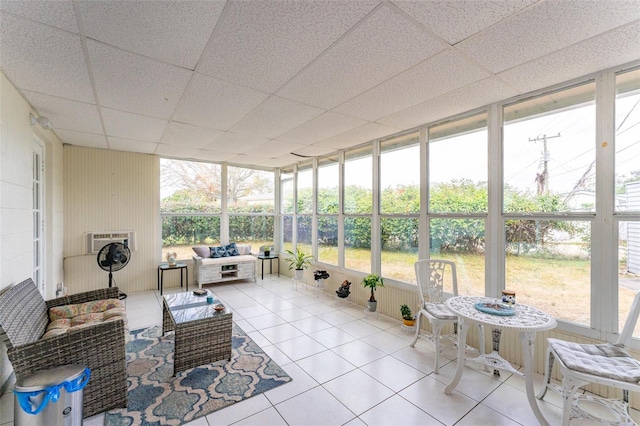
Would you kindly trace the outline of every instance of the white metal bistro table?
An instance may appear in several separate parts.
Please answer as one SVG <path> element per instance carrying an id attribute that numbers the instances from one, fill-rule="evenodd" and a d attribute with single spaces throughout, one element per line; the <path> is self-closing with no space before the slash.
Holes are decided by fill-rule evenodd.
<path id="1" fill-rule="evenodd" d="M 549 425 L 538 407 L 534 392 L 533 381 L 533 361 L 535 337 L 536 332 L 549 330 L 555 328 L 557 324 L 555 319 L 549 315 L 531 306 L 520 304 L 515 304 L 516 314 L 511 316 L 502 316 L 481 312 L 475 308 L 476 303 L 483 303 L 502 304 L 500 300 L 492 298 L 468 296 L 457 296 L 444 301 L 447 307 L 458 316 L 458 321 L 459 340 L 456 371 L 452 381 L 445 387 L 445 394 L 451 394 L 459 382 L 465 365 L 465 346 L 467 330 L 473 324 L 481 325 L 489 327 L 496 331 L 493 336 L 493 352 L 468 360 L 496 369 L 506 370 L 518 375 L 524 376 L 527 398 L 533 412 L 540 424 L 545 426 Z M 500 334 L 501 330 L 509 330 L 518 331 L 522 346 L 524 374 L 517 371 L 505 360 L 498 354 Z"/>

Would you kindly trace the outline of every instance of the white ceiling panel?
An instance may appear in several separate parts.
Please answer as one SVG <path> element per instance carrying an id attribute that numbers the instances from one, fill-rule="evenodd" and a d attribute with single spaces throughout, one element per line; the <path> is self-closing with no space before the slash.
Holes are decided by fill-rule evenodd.
<path id="1" fill-rule="evenodd" d="M 517 95 L 517 92 L 495 77 L 491 77 L 483 80 L 412 107 L 379 120 L 380 123 L 399 128 L 406 129 L 441 119 L 480 107 Z"/>
<path id="2" fill-rule="evenodd" d="M 282 167 L 290 165 L 299 162 L 302 158 L 289 154 L 276 158 L 272 158 L 261 160 L 259 160 L 254 164 L 266 167 Z"/>
<path id="3" fill-rule="evenodd" d="M 270 96 L 268 99 L 231 129 L 233 132 L 247 134 L 262 136 L 272 138 L 282 134 L 325 112 L 323 109 L 316 108 L 286 99 L 274 96 Z"/>
<path id="4" fill-rule="evenodd" d="M 15 17 L 3 12 L 0 16 L 0 62 L 3 71 L 15 85 L 22 89 L 89 103 L 93 103 L 94 99 L 88 72 L 85 62 L 80 37 L 61 30 Z"/>
<path id="5" fill-rule="evenodd" d="M 338 135 L 334 136 L 313 144 L 313 146 L 328 148 L 341 149 L 356 145 L 363 143 L 398 132 L 399 129 L 382 125 L 375 123 L 369 123 Z"/>
<path id="6" fill-rule="evenodd" d="M 106 108 L 102 108 L 101 113 L 103 118 L 106 131 L 108 136 L 151 142 L 159 142 L 164 132 L 168 122 L 164 120 L 120 111 Z"/>
<path id="7" fill-rule="evenodd" d="M 513 68 L 497 75 L 502 79 L 524 92 L 536 90 L 569 80 L 576 76 L 586 75 L 597 71 L 640 59 L 640 20 L 618 29 L 569 47 L 557 52 Z"/>
<path id="8" fill-rule="evenodd" d="M 414 65 L 444 49 L 445 45 L 420 29 L 410 21 L 385 5 L 379 8 L 362 23 L 327 51 L 276 93 L 287 98 L 328 109 L 332 108 Z"/>
<path id="9" fill-rule="evenodd" d="M 203 160 L 216 162 L 220 162 L 227 161 L 231 158 L 235 157 L 238 154 L 232 153 L 227 153 L 217 150 L 202 150 L 199 154 L 199 158 Z"/>
<path id="10" fill-rule="evenodd" d="M 199 148 L 191 147 L 185 147 L 170 145 L 162 144 L 158 144 L 155 153 L 156 155 L 176 158 L 191 159 L 198 159 L 200 154 L 203 151 Z"/>
<path id="11" fill-rule="evenodd" d="M 270 93 L 275 91 L 334 42 L 375 7 L 378 1 L 357 1 L 339 2 L 330 0 L 326 1 L 241 1 L 231 2 L 208 50 L 197 68 L 198 72 Z"/>
<path id="12" fill-rule="evenodd" d="M 549 0 L 540 2 L 486 30 L 461 42 L 456 47 L 494 72 L 502 71 L 547 54 L 637 19 L 640 15 L 640 3 L 636 0 L 594 0 L 590 1 L 576 0 Z"/>
<path id="13" fill-rule="evenodd" d="M 180 104 L 177 109 L 174 119 L 190 124 L 222 130 L 228 130 L 266 99 L 268 94 L 196 73 L 191 83 L 187 89 Z"/>
<path id="14" fill-rule="evenodd" d="M 268 159 L 268 157 L 264 157 L 259 155 L 252 155 L 240 154 L 235 156 L 228 160 L 230 164 L 245 165 L 251 165 L 256 164 L 260 161 L 264 161 Z"/>
<path id="15" fill-rule="evenodd" d="M 58 137 L 67 144 L 86 147 L 107 149 L 108 147 L 106 137 L 102 134 L 92 134 L 67 130 L 61 129 L 56 129 L 55 132 Z"/>
<path id="16" fill-rule="evenodd" d="M 75 33 L 79 33 L 77 21 L 73 7 L 73 2 L 70 0 L 44 1 L 6 0 L 0 1 L 0 10 L 3 12 L 8 12 L 42 23 L 61 29 Z"/>
<path id="17" fill-rule="evenodd" d="M 88 40 L 87 45 L 98 98 L 101 106 L 161 118 L 170 118 L 191 76 L 192 72 L 176 66 L 166 64 L 99 43 Z"/>
<path id="18" fill-rule="evenodd" d="M 337 107 L 334 111 L 373 121 L 438 96 L 490 76 L 487 72 L 455 51 L 446 50 L 366 92 Z"/>
<path id="19" fill-rule="evenodd" d="M 449 43 L 453 45 L 523 9 L 537 1 L 538 0 L 469 0 L 427 1 L 400 0 L 392 2 L 427 28 L 441 37 Z"/>
<path id="20" fill-rule="evenodd" d="M 152 154 L 154 153 L 158 145 L 157 143 L 134 140 L 127 139 L 114 137 L 107 137 L 110 149 L 121 151 L 138 152 L 136 153 Z"/>
<path id="21" fill-rule="evenodd" d="M 304 156 L 315 157 L 333 153 L 337 149 L 330 147 L 324 147 L 317 145 L 311 145 L 307 146 L 303 146 L 302 148 L 295 150 L 295 153 Z"/>
<path id="22" fill-rule="evenodd" d="M 217 21 L 224 7 L 225 1 L 219 0 L 193 1 L 130 1 L 78 2 L 85 31 L 87 36 L 129 51 L 193 70 L 197 63 Z"/>
<path id="23" fill-rule="evenodd" d="M 229 153 L 237 153 L 235 154 L 250 152 L 260 145 L 266 142 L 269 139 L 254 136 L 237 134 L 229 132 L 227 132 L 214 141 L 214 142 L 205 148 L 208 150 L 217 150 Z"/>
<path id="24" fill-rule="evenodd" d="M 307 145 L 320 141 L 345 132 L 360 126 L 366 123 L 364 120 L 335 113 L 329 111 L 278 137 L 280 140 Z"/>
<path id="25" fill-rule="evenodd" d="M 265 153 L 265 156 L 270 158 L 292 153 L 297 151 L 305 147 L 305 145 L 282 141 L 274 140 L 270 140 L 266 142 L 255 147 L 250 153 Z"/>
<path id="26" fill-rule="evenodd" d="M 162 143 L 172 145 L 196 147 L 203 148 L 211 144 L 216 139 L 223 135 L 223 131 L 181 123 L 173 121 L 169 124 L 161 141 Z"/>
<path id="27" fill-rule="evenodd" d="M 56 130 L 63 129 L 89 133 L 100 134 L 103 130 L 97 107 L 94 105 L 65 99 L 42 94 L 35 92 L 25 91 L 24 94 L 28 101 L 39 114 L 46 116 L 50 119 Z"/>

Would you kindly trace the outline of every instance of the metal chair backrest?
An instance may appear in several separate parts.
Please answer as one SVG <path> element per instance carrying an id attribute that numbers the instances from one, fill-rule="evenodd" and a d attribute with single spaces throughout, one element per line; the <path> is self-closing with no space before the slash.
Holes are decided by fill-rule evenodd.
<path id="1" fill-rule="evenodd" d="M 638 292 L 633 300 L 632 305 L 624 326 L 616 342 L 617 345 L 622 345 L 628 348 L 630 344 L 632 336 L 640 314 L 640 292 Z"/>
<path id="2" fill-rule="evenodd" d="M 458 296 L 457 281 L 457 276 L 455 263 L 451 261 L 435 259 L 425 259 L 423 260 L 418 260 L 414 265 L 418 285 L 421 289 L 419 293 L 421 305 L 425 304 L 425 294 L 431 303 L 442 303 L 447 299 L 449 295 Z M 448 292 L 445 288 L 447 268 L 451 271 L 451 292 Z"/>

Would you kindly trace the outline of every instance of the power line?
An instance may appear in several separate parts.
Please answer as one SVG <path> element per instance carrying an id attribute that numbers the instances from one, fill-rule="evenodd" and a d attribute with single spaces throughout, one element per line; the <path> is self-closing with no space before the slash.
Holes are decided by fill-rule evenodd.
<path id="1" fill-rule="evenodd" d="M 538 195 L 547 194 L 549 186 L 548 163 L 550 159 L 550 155 L 548 150 L 547 141 L 549 139 L 561 137 L 561 135 L 558 131 L 558 134 L 554 136 L 548 136 L 545 134 L 541 136 L 537 136 L 536 138 L 529 138 L 529 142 L 534 142 L 543 141 L 543 151 L 542 156 L 543 166 L 543 170 L 542 174 L 538 173 L 536 176 L 537 188 Z"/>

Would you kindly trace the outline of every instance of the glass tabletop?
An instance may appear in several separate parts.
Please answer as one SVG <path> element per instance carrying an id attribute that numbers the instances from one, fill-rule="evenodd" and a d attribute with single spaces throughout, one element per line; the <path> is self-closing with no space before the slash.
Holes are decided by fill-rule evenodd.
<path id="1" fill-rule="evenodd" d="M 165 304 L 170 311 L 176 324 L 183 323 L 221 316 L 229 315 L 232 313 L 226 305 L 223 311 L 217 311 L 213 308 L 218 304 L 224 304 L 220 298 L 207 289 L 207 294 L 202 296 L 198 296 L 190 292 L 179 293 L 163 296 Z M 209 296 L 213 297 L 213 303 L 206 303 Z"/>
<path id="2" fill-rule="evenodd" d="M 278 257 L 278 255 L 271 254 L 268 256 L 262 255 L 258 255 L 257 258 L 259 259 L 268 260 L 273 259 L 277 259 Z"/>

